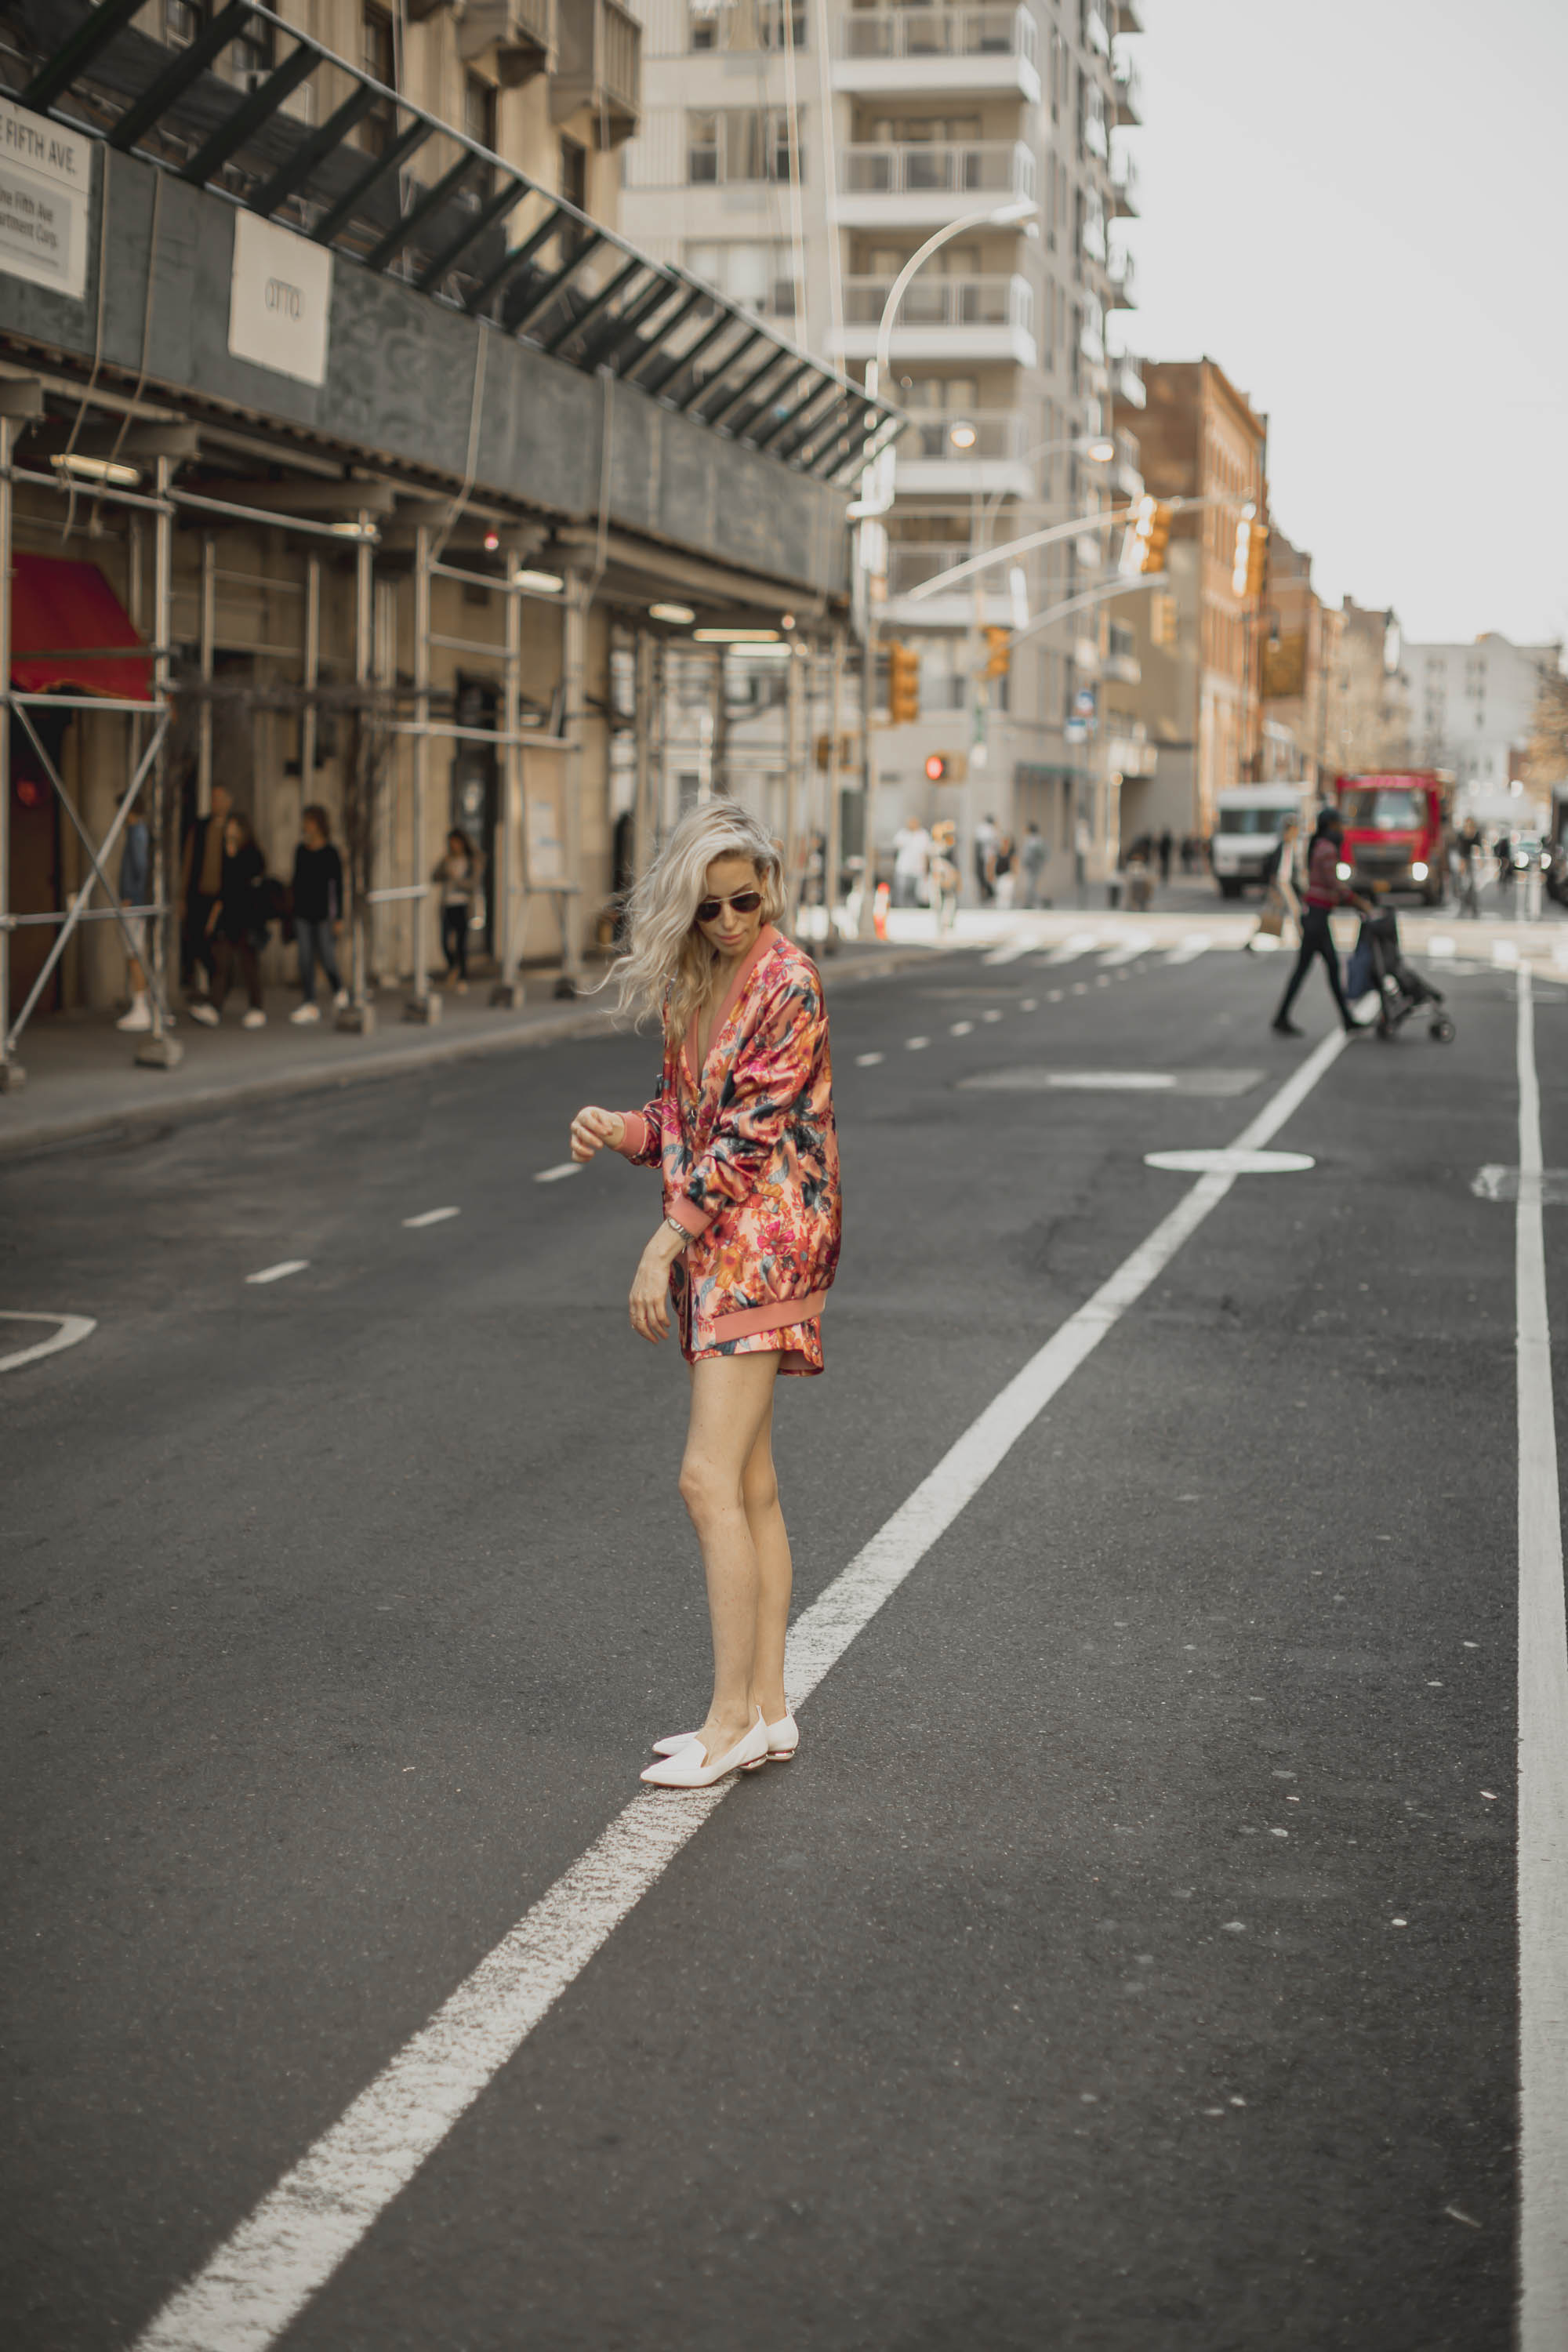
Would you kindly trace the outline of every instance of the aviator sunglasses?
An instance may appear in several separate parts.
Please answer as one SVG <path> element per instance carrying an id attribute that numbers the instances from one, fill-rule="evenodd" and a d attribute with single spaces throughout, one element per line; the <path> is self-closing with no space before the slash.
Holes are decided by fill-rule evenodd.
<path id="1" fill-rule="evenodd" d="M 763 893 L 753 889 L 732 895 L 727 898 L 712 898 L 701 900 L 695 909 L 695 920 L 700 924 L 709 924 L 717 919 L 722 908 L 727 905 L 737 914 L 749 915 L 757 910 L 763 903 Z"/>

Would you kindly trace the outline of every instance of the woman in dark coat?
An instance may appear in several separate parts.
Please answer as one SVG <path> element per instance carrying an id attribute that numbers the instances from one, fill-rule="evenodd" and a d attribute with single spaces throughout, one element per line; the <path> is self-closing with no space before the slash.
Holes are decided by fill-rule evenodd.
<path id="1" fill-rule="evenodd" d="M 191 1005 L 193 1017 L 209 1026 L 216 1026 L 237 967 L 245 980 L 249 1003 L 240 1025 L 252 1030 L 265 1026 L 258 950 L 266 936 L 269 921 L 264 862 L 247 816 L 235 810 L 226 818 L 219 893 L 208 915 L 207 930 L 213 955 L 213 979 L 208 997 Z"/>

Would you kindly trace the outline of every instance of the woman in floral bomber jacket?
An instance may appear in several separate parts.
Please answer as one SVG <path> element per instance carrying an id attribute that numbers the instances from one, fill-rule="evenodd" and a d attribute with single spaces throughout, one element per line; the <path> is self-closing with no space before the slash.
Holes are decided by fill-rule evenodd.
<path id="1" fill-rule="evenodd" d="M 822 1370 L 820 1318 L 840 1252 L 840 1200 L 826 1012 L 814 963 L 773 927 L 784 903 L 782 860 L 764 829 L 731 802 L 710 802 L 683 818 L 629 904 L 629 948 L 617 965 L 624 1009 L 659 1013 L 665 1043 L 659 1090 L 644 1109 L 617 1113 L 586 1106 L 572 1123 L 572 1156 L 584 1161 L 606 1146 L 662 1172 L 664 1221 L 644 1252 L 629 1298 L 631 1326 L 655 1345 L 668 1333 L 672 1300 L 691 1378 L 690 1416 L 679 1485 L 703 1552 L 713 1638 L 714 1695 L 702 1729 L 655 1742 L 661 1759 L 641 1776 L 658 1785 L 692 1788 L 794 1753 L 799 1738 L 784 1691 L 784 1651 L 793 1571 L 770 1446 L 776 1374 Z"/>

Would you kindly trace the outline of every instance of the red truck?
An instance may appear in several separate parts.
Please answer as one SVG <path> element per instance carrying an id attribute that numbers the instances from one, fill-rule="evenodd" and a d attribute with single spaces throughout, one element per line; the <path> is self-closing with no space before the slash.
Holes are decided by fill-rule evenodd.
<path id="1" fill-rule="evenodd" d="M 1335 782 L 1335 796 L 1344 823 L 1343 860 L 1351 866 L 1353 887 L 1377 896 L 1397 890 L 1412 890 L 1434 907 L 1443 900 L 1447 884 L 1447 857 L 1455 779 L 1442 771 L 1419 771 L 1338 776 Z"/>

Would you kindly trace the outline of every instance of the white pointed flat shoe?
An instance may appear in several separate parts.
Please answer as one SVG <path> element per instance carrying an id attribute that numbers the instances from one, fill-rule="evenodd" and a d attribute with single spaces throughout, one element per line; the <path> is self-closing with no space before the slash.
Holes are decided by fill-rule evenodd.
<path id="1" fill-rule="evenodd" d="M 787 1760 L 795 1755 L 799 1743 L 799 1728 L 792 1714 L 788 1713 L 780 1720 L 768 1726 L 768 1760 Z M 698 1733 L 670 1736 L 653 1742 L 654 1753 L 664 1757 L 672 1757 L 697 1740 Z"/>
<path id="2" fill-rule="evenodd" d="M 750 1731 L 725 1755 L 711 1763 L 695 1735 L 677 1753 L 645 1769 L 639 1778 L 653 1786 L 679 1789 L 709 1787 L 730 1773 L 768 1759 L 768 1729 L 760 1707 Z"/>

